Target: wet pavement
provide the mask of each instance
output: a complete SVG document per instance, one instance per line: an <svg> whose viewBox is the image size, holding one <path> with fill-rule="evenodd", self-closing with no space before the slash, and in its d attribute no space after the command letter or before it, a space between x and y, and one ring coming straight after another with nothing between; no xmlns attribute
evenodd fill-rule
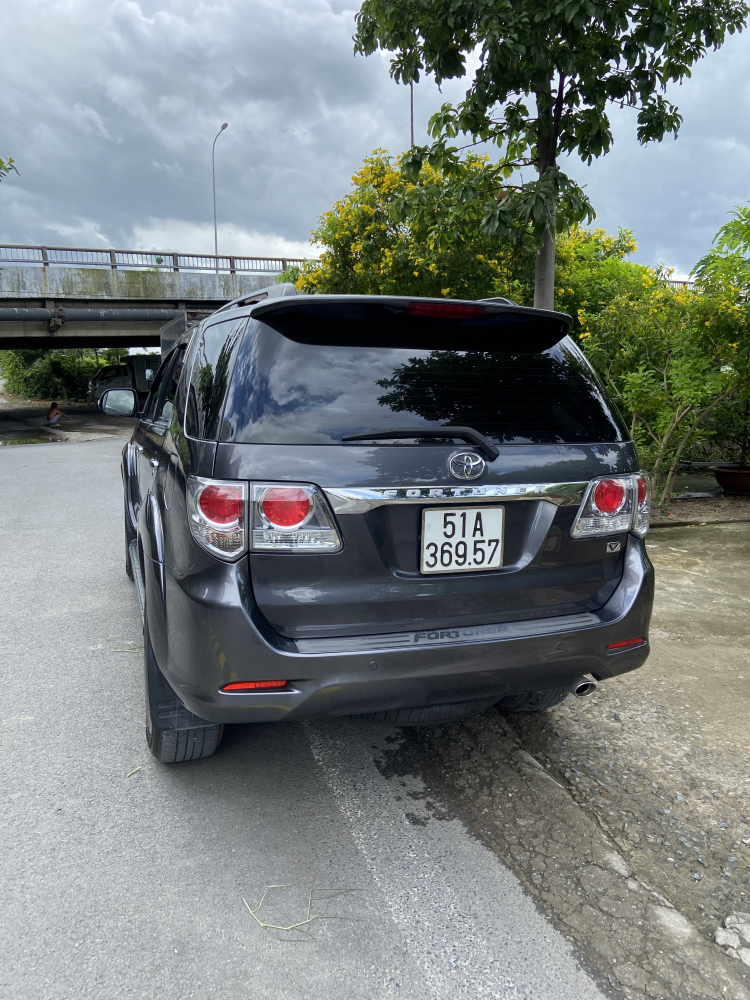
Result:
<svg viewBox="0 0 750 1000"><path fill-rule="evenodd" d="M46 425L46 417L49 401L32 401L20 400L0 393L0 446L90 441L116 438L129 439L136 421L131 418L104 416L94 404L76 403L62 403L61 408L71 419L62 418L59 427L51 428Z"/></svg>

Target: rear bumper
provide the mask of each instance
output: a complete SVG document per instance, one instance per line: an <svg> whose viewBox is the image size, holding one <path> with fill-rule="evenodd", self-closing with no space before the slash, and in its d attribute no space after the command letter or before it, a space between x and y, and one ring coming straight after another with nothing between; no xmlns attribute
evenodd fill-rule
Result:
<svg viewBox="0 0 750 1000"><path fill-rule="evenodd" d="M568 685L582 673L605 679L642 666L648 655L648 644L608 655L607 645L640 636L647 639L653 601L653 571L642 540L629 535L621 582L608 602L596 613L472 628L292 642L272 631L254 606L244 564L217 564L209 571L179 579L165 570L166 655L159 658L162 672L187 708L196 715L215 723L264 722L343 715L472 700ZM288 680L287 690L228 695L220 689L232 680Z"/></svg>

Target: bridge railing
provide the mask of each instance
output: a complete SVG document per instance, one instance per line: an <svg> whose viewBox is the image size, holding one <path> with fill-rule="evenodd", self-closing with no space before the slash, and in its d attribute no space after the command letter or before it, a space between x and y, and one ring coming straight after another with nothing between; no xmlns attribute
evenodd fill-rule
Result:
<svg viewBox="0 0 750 1000"><path fill-rule="evenodd" d="M695 287L695 282L691 280L675 279L666 279L664 283L673 288L687 288L692 291Z"/></svg>
<svg viewBox="0 0 750 1000"><path fill-rule="evenodd" d="M218 273L277 273L286 270L288 265L300 265L304 263L304 258L270 257L252 257L228 255L185 254L170 252L115 250L24 245L0 245L0 263L19 263L45 267L56 266L93 267L181 272L202 271ZM668 278L665 283L676 288L681 287L694 288L694 281Z"/></svg>
<svg viewBox="0 0 750 1000"><path fill-rule="evenodd" d="M0 245L0 265L14 263L45 267L54 266L99 267L113 269L131 269L181 272L186 271L205 271L217 273L279 272L285 270L289 264L301 265L304 259L281 257L251 257L228 255L185 254L169 252L140 251L20 245Z"/></svg>

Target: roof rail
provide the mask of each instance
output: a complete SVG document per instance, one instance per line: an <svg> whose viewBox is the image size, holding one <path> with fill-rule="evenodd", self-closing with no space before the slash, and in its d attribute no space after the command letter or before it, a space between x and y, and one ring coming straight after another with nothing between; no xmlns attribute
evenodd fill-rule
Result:
<svg viewBox="0 0 750 1000"><path fill-rule="evenodd" d="M284 282L264 287L225 304L217 312L252 304L268 298L291 296L297 296L295 285L289 282Z"/></svg>

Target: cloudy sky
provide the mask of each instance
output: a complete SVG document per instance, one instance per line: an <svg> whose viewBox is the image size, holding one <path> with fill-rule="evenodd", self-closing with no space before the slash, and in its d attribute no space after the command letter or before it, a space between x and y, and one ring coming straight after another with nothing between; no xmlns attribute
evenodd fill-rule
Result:
<svg viewBox="0 0 750 1000"><path fill-rule="evenodd" d="M348 189L352 173L375 146L400 153L409 142L409 90L389 79L387 56L355 57L352 50L355 4L339 0L6 0L0 8L0 157L14 156L21 173L0 184L0 242L212 252L211 143L223 120L230 126L217 142L217 193L221 253L309 255L308 236L318 216ZM588 188L602 227L634 229L639 243L638 259L649 264L665 262L684 275L705 251L731 208L750 199L750 31L708 55L689 82L671 92L685 119L679 138L643 149L635 141L633 112L614 112L614 151L589 169L572 160L564 167ZM443 87L442 96L428 80L419 83L415 95L417 141L425 141L425 122L444 100L458 100L466 86L459 81Z"/></svg>

